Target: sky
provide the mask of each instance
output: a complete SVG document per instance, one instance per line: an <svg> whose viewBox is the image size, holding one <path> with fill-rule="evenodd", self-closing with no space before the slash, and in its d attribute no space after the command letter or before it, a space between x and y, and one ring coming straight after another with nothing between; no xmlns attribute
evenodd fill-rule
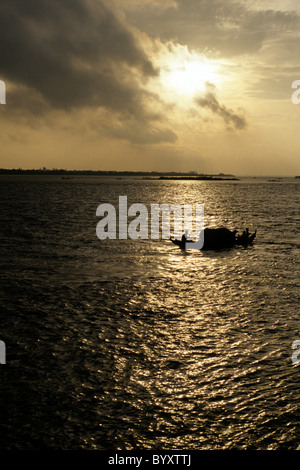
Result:
<svg viewBox="0 0 300 470"><path fill-rule="evenodd" d="M28 0L0 0L0 80L4 81L6 89L6 104L0 104L0 168L52 168L106 170L164 171L192 171L214 174L300 176L300 104L292 103L292 82L300 79L300 2L296 0Z"/></svg>

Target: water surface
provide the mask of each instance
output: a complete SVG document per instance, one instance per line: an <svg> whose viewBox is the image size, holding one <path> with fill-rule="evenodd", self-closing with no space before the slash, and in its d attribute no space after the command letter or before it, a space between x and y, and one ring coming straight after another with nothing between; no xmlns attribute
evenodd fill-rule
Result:
<svg viewBox="0 0 300 470"><path fill-rule="evenodd" d="M7 365L1 367L1 448L38 449L45 448L64 449L296 449L299 443L300 392L300 369L291 363L292 341L300 339L299 314L299 181L287 178L273 183L267 179L243 179L239 181L164 181L91 177L79 177L64 181L59 177L1 177L1 338L7 345ZM96 210L99 204L108 202L117 206L119 195L128 195L128 205L139 202L149 207L154 203L205 204L205 226L257 230L257 240L253 247L210 252L182 251L166 240L98 240L96 236Z"/></svg>

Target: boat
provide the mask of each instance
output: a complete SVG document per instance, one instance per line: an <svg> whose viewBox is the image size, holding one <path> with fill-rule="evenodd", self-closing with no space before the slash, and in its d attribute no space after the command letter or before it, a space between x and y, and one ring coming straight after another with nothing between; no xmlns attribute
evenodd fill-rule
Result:
<svg viewBox="0 0 300 470"><path fill-rule="evenodd" d="M245 247L253 244L257 231L251 234L249 232L248 228L239 235L237 230L232 231L224 227L219 228L208 228L204 229L204 243L201 249L204 250L215 250L227 248L231 248L237 246L243 246ZM184 233L181 239L170 239L172 243L178 246L185 251L186 248L186 243L193 244L197 244L199 242L188 239Z"/></svg>

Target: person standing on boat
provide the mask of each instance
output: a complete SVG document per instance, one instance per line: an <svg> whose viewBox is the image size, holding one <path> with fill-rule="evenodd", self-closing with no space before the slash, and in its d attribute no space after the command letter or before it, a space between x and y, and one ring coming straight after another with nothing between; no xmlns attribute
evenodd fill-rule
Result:
<svg viewBox="0 0 300 470"><path fill-rule="evenodd" d="M183 235L182 236L182 240L181 238L182 243L185 243L187 241L188 231L187 229Z"/></svg>

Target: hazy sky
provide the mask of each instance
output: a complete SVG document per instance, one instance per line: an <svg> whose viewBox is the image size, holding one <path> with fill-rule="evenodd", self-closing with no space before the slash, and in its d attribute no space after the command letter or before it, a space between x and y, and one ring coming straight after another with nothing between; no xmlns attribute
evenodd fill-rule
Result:
<svg viewBox="0 0 300 470"><path fill-rule="evenodd" d="M288 175L300 174L300 106L292 103L292 82L300 79L300 2L295 0L19 0L0 0L0 79L6 83L6 105L0 104L1 145L0 168L49 168L125 170L195 171L213 173Z"/></svg>

